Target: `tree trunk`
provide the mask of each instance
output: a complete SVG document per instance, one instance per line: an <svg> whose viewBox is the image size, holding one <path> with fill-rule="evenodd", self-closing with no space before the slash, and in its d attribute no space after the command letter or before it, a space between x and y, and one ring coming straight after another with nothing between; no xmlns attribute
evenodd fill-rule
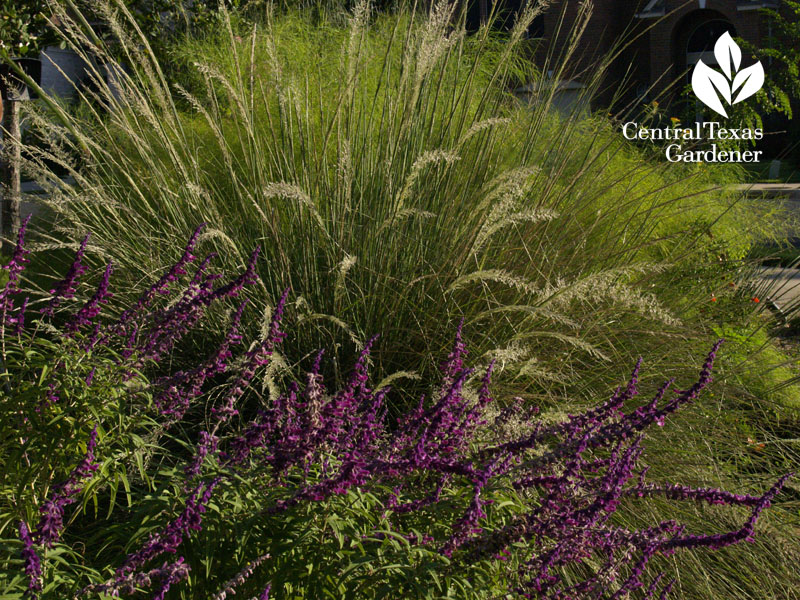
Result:
<svg viewBox="0 0 800 600"><path fill-rule="evenodd" d="M19 103L14 101L4 101L3 120L4 137L3 150L4 162L3 166L2 213L2 249L5 254L10 254L13 250L20 225L21 181L21 154L19 145L20 133Z"/></svg>

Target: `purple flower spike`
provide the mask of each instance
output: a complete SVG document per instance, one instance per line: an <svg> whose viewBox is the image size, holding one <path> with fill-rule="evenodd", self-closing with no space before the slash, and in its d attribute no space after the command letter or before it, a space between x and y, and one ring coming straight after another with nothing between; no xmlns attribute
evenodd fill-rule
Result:
<svg viewBox="0 0 800 600"><path fill-rule="evenodd" d="M211 600L225 600L229 594L236 595L236 588L243 584L252 574L258 566L259 566L271 556L267 553L257 558L251 562L248 562L246 566L223 586L223 588L212 597Z"/></svg>
<svg viewBox="0 0 800 600"><path fill-rule="evenodd" d="M100 465L94 462L95 458L94 452L96 447L97 427L94 426L87 444L87 451L85 456L79 464L74 468L65 482L53 488L53 496L45 500L39 510L41 515L36 534L39 543L49 548L59 540L64 526L63 522L64 512L67 506L75 502L74 496L81 491L80 485L82 481L92 476Z"/></svg>
<svg viewBox="0 0 800 600"><path fill-rule="evenodd" d="M738 494L716 489L646 481L647 468L642 465L644 431L694 401L709 382L719 342L712 348L694 385L678 391L668 381L649 400L630 406L638 393L641 359L628 380L605 401L555 423L536 417L537 410L518 398L489 425L493 364L473 380L473 369L466 368L462 320L440 376L416 407L389 424L388 411L389 388L372 389L369 370L374 337L364 346L347 381L338 391L328 393L323 381L320 351L303 383L292 382L279 396L244 407L245 390L256 387L259 369L268 365L285 335L282 328L288 289L275 305L267 334L235 361L235 346L242 344L241 326L246 300L235 309L228 331L216 350L194 367L164 375L148 388L163 426L173 426L206 392L221 401L212 408L211 426L200 430L193 455L182 464L183 490L176 512L162 516L164 523L117 565L111 580L85 587L78 595L94 592L116 597L146 593L155 600L164 600L189 574L189 566L178 554L184 547L194 555L192 534L201 530L214 492L223 480L266 489L263 513L274 515L297 508L305 515L314 512L303 504L324 502L340 495L369 494L381 532L359 532L362 546L386 539L388 532L451 558L454 566L489 562L510 570L511 595L532 598L574 599L642 597L647 600L667 597L674 584L650 573L652 558L682 549L719 548L751 539L759 516L781 490L788 474L762 496ZM91 348L99 338L121 346L119 381L151 362L168 358L176 343L190 332L214 301L234 297L257 280L258 247L238 277L216 288L220 275L207 271L213 255L202 261L184 290L162 308L144 309L185 273L201 231L198 227L177 263L110 327L103 324L99 312L109 296L110 264L94 296L67 322L66 332L74 336L86 326ZM40 520L33 535L24 521L18 525L29 596L35 598L45 586L38 550L51 547L64 537L66 511L99 467L96 457L98 426L88 436L85 456L39 505ZM751 518L737 531L711 535L688 535L683 524L667 520L642 530L626 530L613 518L621 503L643 501L652 497L751 508ZM243 566L210 599L222 600L255 585L255 570L270 556L265 554ZM66 278L52 290L51 315L61 299L73 296L83 269L85 239ZM71 399L69 384L52 377L42 387L52 401ZM15 284L2 291L3 325L24 321L24 310L14 314L9 295ZM252 410L251 420L233 428L232 417ZM509 489L518 489L521 503L505 507ZM209 389L222 375L230 375L228 388ZM211 481L203 473L206 464L222 474ZM85 384L91 385L96 373L89 362ZM16 264L25 262L20 234ZM269 600L270 584L258 596ZM104 382L118 373L102 371Z"/></svg>
<svg viewBox="0 0 800 600"><path fill-rule="evenodd" d="M24 241L27 227L31 217L29 214L24 220L17 234L17 241L11 259L3 268L9 271L9 282L17 283L19 274L24 270L24 265L29 262L26 256L31 252L24 248Z"/></svg>
<svg viewBox="0 0 800 600"><path fill-rule="evenodd" d="M43 407L57 403L60 399L58 393L55 382L50 382L48 385L46 397L44 402L39 406L38 405L35 411L40 412Z"/></svg>
<svg viewBox="0 0 800 600"><path fill-rule="evenodd" d="M103 277L95 293L71 319L65 324L65 331L70 334L74 334L83 326L91 325L95 317L100 313L101 305L106 303L112 294L108 289L113 266L110 262L106 267Z"/></svg>
<svg viewBox="0 0 800 600"><path fill-rule="evenodd" d="M200 531L202 524L202 516L206 511L214 489L219 484L219 479L215 479L208 484L201 482L187 499L183 512L162 530L152 535L146 544L138 551L129 555L121 567L117 569L117 580L123 580L137 571L149 561L165 553L175 553L185 537L191 531Z"/></svg>
<svg viewBox="0 0 800 600"><path fill-rule="evenodd" d="M28 587L25 595L35 599L38 593L42 588L41 584L42 570L40 559L34 547L34 543L31 536L27 525L24 521L20 521L19 526L19 538L23 544L22 554L25 566L25 573L28 578Z"/></svg>
<svg viewBox="0 0 800 600"><path fill-rule="evenodd" d="M8 325L14 325L14 334L19 336L24 332L26 310L29 302L29 297L26 296L23 301L22 306L17 311L16 315L6 317Z"/></svg>
<svg viewBox="0 0 800 600"><path fill-rule="evenodd" d="M56 308L58 307L63 299L69 299L74 297L77 283L80 277L86 271L86 266L82 264L86 247L90 236L88 233L83 240L65 277L50 290L50 294L53 296L47 306L40 311L43 315L52 317Z"/></svg>
<svg viewBox="0 0 800 600"><path fill-rule="evenodd" d="M183 416L190 406L191 400L199 396L206 381L215 375L225 372L228 367L228 361L233 355L231 347L241 343L242 337L239 331L243 311L247 303L246 299L239 306L232 318L229 330L222 343L214 354L198 367L188 371L181 371L157 382L161 390L154 400L162 415L168 416L171 421L177 421Z"/></svg>
<svg viewBox="0 0 800 600"><path fill-rule="evenodd" d="M449 387L452 382L463 369L463 361L468 353L462 338L462 334L464 323L464 319L462 318L457 328L453 347L445 362L440 367L443 374L442 389Z"/></svg>
<svg viewBox="0 0 800 600"><path fill-rule="evenodd" d="M663 571L656 576L648 587L643 600L652 600L653 597L660 583L664 576Z"/></svg>
<svg viewBox="0 0 800 600"><path fill-rule="evenodd" d="M245 355L247 362L232 386L232 390L225 399L222 407L213 409L213 413L218 423L215 428L239 413L234 406L254 376L257 368L268 364L274 348L286 335L281 331L280 326L289 292L287 287L274 308L269 329L266 338L259 344ZM251 262L253 266L258 255L258 248L253 254Z"/></svg>
<svg viewBox="0 0 800 600"><path fill-rule="evenodd" d="M25 264L29 262L26 256L31 252L24 247L24 241L25 235L30 218L30 214L23 222L18 232L16 245L11 258L8 263L1 267L8 271L8 279L2 290L0 290L0 312L2 312L2 321L0 321L0 326L6 326L8 316L13 308L13 303L11 298L11 294L19 291L19 287L20 275L25 268Z"/></svg>
<svg viewBox="0 0 800 600"><path fill-rule="evenodd" d="M764 494L755 505L748 521L738 530L722 534L705 535L690 535L683 537L677 537L666 542L661 548L666 551L681 548L690 549L700 547L707 547L716 550L743 541L751 541L756 522L764 509L770 506L771 502L781 490L786 482L794 473L789 473L780 478L769 491Z"/></svg>
<svg viewBox="0 0 800 600"><path fill-rule="evenodd" d="M161 584L152 600L163 600L172 585L181 581L188 576L189 568L184 562L184 557L179 557L177 561L171 564L165 563L157 573L154 573L155 576L161 578Z"/></svg>
<svg viewBox="0 0 800 600"><path fill-rule="evenodd" d="M192 460L185 468L185 472L187 480L191 479L199 475L203 462L208 455L216 452L219 440L217 436L204 431L200 432L200 440L195 455Z"/></svg>
<svg viewBox="0 0 800 600"><path fill-rule="evenodd" d="M215 290L208 298L205 304L209 304L214 300L225 297L236 297L245 285L252 285L258 281L258 276L256 272L256 266L260 251L260 246L257 246L252 253L247 265L244 273L231 282Z"/></svg>
<svg viewBox="0 0 800 600"><path fill-rule="evenodd" d="M180 259L155 283L144 293L140 296L136 303L130 308L123 312L117 323L117 327L124 327L129 321L143 309L148 306L156 295L163 295L167 293L170 284L178 280L180 276L186 274L186 267L196 258L193 253L195 247L201 233L207 223L202 223L195 230L189 240ZM209 256L206 261L210 260L212 256Z"/></svg>
<svg viewBox="0 0 800 600"><path fill-rule="evenodd" d="M161 567L116 578L101 584L92 584L79 591L77 596L83 596L91 593L104 594L114 597L125 595L131 595L137 592L138 588L145 588L151 586L155 580L161 583L154 597L162 600L170 587L188 577L190 567L185 562L183 557L179 557L174 563L165 562Z"/></svg>

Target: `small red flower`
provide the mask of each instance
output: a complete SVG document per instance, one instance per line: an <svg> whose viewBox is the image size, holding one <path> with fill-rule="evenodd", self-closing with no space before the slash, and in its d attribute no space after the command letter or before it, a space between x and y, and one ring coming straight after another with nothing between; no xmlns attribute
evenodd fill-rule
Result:
<svg viewBox="0 0 800 600"><path fill-rule="evenodd" d="M758 297L753 297L752 300L755 303L759 303L760 301Z"/></svg>

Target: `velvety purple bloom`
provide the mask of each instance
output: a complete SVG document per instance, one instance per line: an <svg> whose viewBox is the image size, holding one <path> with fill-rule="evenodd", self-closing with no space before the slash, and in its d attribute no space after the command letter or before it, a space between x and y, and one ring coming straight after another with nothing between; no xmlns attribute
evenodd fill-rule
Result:
<svg viewBox="0 0 800 600"><path fill-rule="evenodd" d="M643 600L652 600L657 589L660 583L664 576L663 572L657 575L652 581L645 593Z"/></svg>
<svg viewBox="0 0 800 600"><path fill-rule="evenodd" d="M282 295L275 307L271 318L271 322L265 339L254 348L245 354L245 364L233 384L221 407L212 409L214 416L218 423L215 428L239 412L234 406L254 376L257 368L265 366L269 363L274 348L286 335L279 329L289 291L287 288ZM255 260L259 254L255 251L247 272L229 289L236 290L256 276L254 272L250 273L250 268L254 268Z"/></svg>
<svg viewBox="0 0 800 600"><path fill-rule="evenodd" d="M752 541L755 525L761 512L770 505L775 496L779 493L787 481L794 473L789 473L780 478L772 487L772 488L755 502L750 518L739 530L721 534L705 535L689 535L672 539L662 545L661 549L666 551L679 548L688 549L703 547L718 549L743 541Z"/></svg>
<svg viewBox="0 0 800 600"><path fill-rule="evenodd" d="M137 572L116 578L101 584L92 584L79 591L77 595L81 596L91 593L104 594L116 597L135 594L137 589L150 587L157 581L159 585L154 597L162 600L171 586L187 578L190 570L183 557L179 557L175 562L171 563L166 562L160 567L141 572Z"/></svg>
<svg viewBox="0 0 800 600"><path fill-rule="evenodd" d="M179 557L177 561L171 564L165 563L156 576L161 579L159 586L152 600L163 600L172 585L181 581L188 576L189 566L184 563L183 557Z"/></svg>
<svg viewBox="0 0 800 600"><path fill-rule="evenodd" d="M6 319L7 325L14 325L14 335L20 336L24 330L25 324L25 317L27 308L29 301L29 297L26 296L23 301L22 305L17 310L15 314L8 315Z"/></svg>
<svg viewBox="0 0 800 600"><path fill-rule="evenodd" d="M156 312L150 315L146 323L139 325L130 322L127 329L122 328L128 339L128 345L123 354L126 359L134 354L139 354L138 366L149 360L156 361L167 354L180 339L198 323L204 313L206 298L212 293L214 282L222 275L206 272L215 254L210 254L199 264L191 281L179 300L174 306Z"/></svg>
<svg viewBox="0 0 800 600"><path fill-rule="evenodd" d="M456 330L455 343L450 353L445 361L440 367L443 373L442 384L442 389L448 388L452 384L453 380L463 369L463 362L468 353L467 349L462 337L462 333L465 319L461 319Z"/></svg>
<svg viewBox="0 0 800 600"><path fill-rule="evenodd" d="M341 392L326 397L315 392L314 409L297 387L292 387L231 442L230 465L239 470L249 461L271 464L276 479L293 468L305 471L309 462L324 460L324 478L287 486L293 494L265 511L278 514L304 502L318 502L351 489L372 484L388 486L392 491L385 500L386 518L434 508L443 501L443 484L472 486L472 493L461 515L451 521L451 534L439 551L454 558L459 551L474 559L503 556L515 542L528 542L544 549L521 568L519 593L525 597L594 598L605 592L608 580L620 579L617 598L644 586L649 560L658 554L667 554L680 547L720 547L749 537L759 513L783 485L784 478L763 496L738 495L719 490L644 482L646 469L636 469L642 454L642 431L692 401L711 380L711 368L719 343L714 346L704 365L697 383L685 390L671 391L672 382L665 383L646 404L625 412L625 404L638 393L639 361L626 387L618 389L608 401L555 425L533 426L533 433L497 446L471 450L477 426L485 424L482 415L490 399L489 390L491 365L473 402L468 400L464 388L471 372L460 363L465 350L459 335L449 359L442 367L444 384L428 408L423 401L390 431L381 417L386 390L374 392L367 385L368 346L363 352L350 379ZM684 526L669 520L645 530L627 531L608 524L623 497L652 495L717 504L754 506L753 516L741 530L713 536L684 536ZM506 527L487 531L483 525L491 500L484 496L495 487L509 483L520 489L538 488L538 505ZM589 577L567 585L560 574L565 567L581 563L592 556L601 558L601 566ZM404 484L409 478L424 475L426 482L439 475L437 488L431 492ZM319 365L315 365L306 389L317 390ZM647 592L652 598L659 585L655 584ZM542 448L533 456L527 451Z"/></svg>
<svg viewBox="0 0 800 600"><path fill-rule="evenodd" d="M184 509L180 515L159 532L152 534L147 543L139 550L129 555L121 567L117 569L117 579L123 579L136 572L149 561L165 553L175 553L185 536L191 531L200 531L202 522L202 515L206 512L208 503L219 480L215 479L209 483L202 482L196 486L193 493L187 498Z"/></svg>
<svg viewBox="0 0 800 600"><path fill-rule="evenodd" d="M232 315L230 328L216 350L197 365L156 380L151 389L158 417L166 428L182 418L218 375L232 376L211 412L210 427L199 432L194 453L184 462L182 507L119 565L112 580L82 589L119 597L148 587L152 598L161 599L190 572L183 558L163 563L164 555L174 554L200 529L216 486L228 481L247 482L281 492L264 501L264 513L278 514L309 503L363 490L376 499L382 524L415 545L425 544L452 558L454 565L494 560L516 570L509 593L531 598L622 598L631 595L665 598L673 586L648 572L653 557L699 547L714 549L750 539L760 514L780 492L788 474L763 495L749 495L647 480L647 468L642 466L644 431L694 401L709 382L718 343L713 347L694 386L680 391L668 380L648 401L630 406L639 392L640 360L627 383L595 407L548 424L518 400L488 423L493 362L481 376L466 366L462 321L446 361L441 366L441 377L413 410L389 422L387 404L391 389L373 389L368 375L374 338L367 342L341 390L328 392L323 384L321 351L304 381L293 382L273 400L246 395L285 335L281 325L289 290L277 301L266 336L234 362L234 348L241 343L242 301ZM197 228L179 261L110 327L102 325L99 310L108 297L110 264L97 292L67 324L74 334L83 326L95 327L89 341L121 345L119 369L126 374L165 357L199 321L212 303L236 296L256 279L257 248L242 273L225 285L216 283L221 275L207 272L212 256L201 262L185 289L167 307L146 309L187 271L201 228ZM636 531L619 527L612 518L622 502L646 501L649 497L751 508L750 519L736 531L709 535L688 533L678 521L664 521ZM86 456L40 506L41 520L34 536L20 523L26 572L33 587L40 584L42 570L33 541L49 548L62 536L65 510L95 470L96 427L88 442ZM497 494L513 488L536 501L504 518L501 526L488 526ZM234 594L265 559L266 554L241 568L213 597L218 600ZM53 293L58 297L73 295L85 241L69 274ZM495 434L512 417L526 421L523 434ZM408 531L407 524L433 522L436 528ZM202 467L213 464L220 476L209 482ZM364 546L382 538L382 534L361 536ZM249 417L239 428L232 421L240 412ZM48 389L55 402L57 390L53 382ZM515 548L528 548L520 561ZM269 598L269 584L260 597ZM94 368L85 379L91 385Z"/></svg>
<svg viewBox="0 0 800 600"><path fill-rule="evenodd" d="M250 562L232 578L226 582L222 589L211 597L211 600L226 600L228 594L236 595L236 588L243 584L251 576L255 569L270 557L268 553L256 558Z"/></svg>
<svg viewBox="0 0 800 600"><path fill-rule="evenodd" d="M124 326L135 316L150 304L154 297L167 294L170 284L175 282L183 275L187 273L186 268L195 258L193 252L199 237L206 224L205 222L197 227L187 243L183 253L179 260L156 282L142 294L134 305L122 313L117 323L117 327Z"/></svg>
<svg viewBox="0 0 800 600"><path fill-rule="evenodd" d="M0 311L2 314L0 322L0 326L15 325L18 323L16 319L10 320L13 309L13 301L11 294L18 292L19 288L20 276L29 260L25 257L31 252L24 247L25 235L30 218L30 214L22 223L17 235L17 241L10 260L2 268L8 271L8 279L5 285L0 292Z"/></svg>
<svg viewBox="0 0 800 600"><path fill-rule="evenodd" d="M34 547L34 543L29 531L27 525L24 521L20 521L19 526L19 538L23 544L22 554L25 567L24 566L25 573L28 578L28 587L26 593L28 597L36 598L38 593L42 588L41 584L42 570L40 559Z"/></svg>
<svg viewBox="0 0 800 600"><path fill-rule="evenodd" d="M111 262L106 267L104 274L98 287L94 294L70 319L64 327L65 331L69 334L73 334L83 327L92 324L94 319L100 313L101 305L107 303L109 298L113 295L109 290L110 277L113 269Z"/></svg>
<svg viewBox="0 0 800 600"><path fill-rule="evenodd" d="M37 541L47 547L51 547L59 539L64 527L63 520L65 508L76 500L74 496L80 492L82 482L93 475L100 464L94 463L95 457L94 453L96 446L97 428L95 425L88 441L86 454L79 464L72 470L67 480L53 488L52 494L40 507L40 520L36 531Z"/></svg>
<svg viewBox="0 0 800 600"><path fill-rule="evenodd" d="M197 476L200 472L203 462L208 455L216 452L219 441L218 437L203 430L200 434L200 440L192 460L184 469L188 481Z"/></svg>
<svg viewBox="0 0 800 600"><path fill-rule="evenodd" d="M29 216L25 218L18 231L16 244L10 260L2 268L8 271L9 275L8 280L5 286L4 293L0 293L0 297L5 298L9 291L16 291L18 287L20 273L25 269L24 265L30 261L25 257L31 252L24 247L24 241L27 227L31 217Z"/></svg>
<svg viewBox="0 0 800 600"><path fill-rule="evenodd" d="M50 547L59 539L64 526L63 519L65 508L74 501L72 498L58 494L53 497L46 499L39 509L40 514L40 518L36 533L38 542L46 547Z"/></svg>
<svg viewBox="0 0 800 600"><path fill-rule="evenodd" d="M41 310L42 314L52 317L56 308L59 306L62 300L73 298L75 294L77 282L86 269L86 266L81 262L85 255L85 250L90 236L88 233L83 240L65 277L50 290L52 297L47 306Z"/></svg>
<svg viewBox="0 0 800 600"><path fill-rule="evenodd" d="M186 371L180 371L157 382L157 387L161 388L154 401L162 415L169 416L170 420L179 420L189 407L191 400L202 394L203 386L207 380L217 374L225 372L228 367L228 361L233 355L231 348L235 345L240 344L242 337L239 331L242 314L248 301L243 301L233 315L228 333L222 343L210 357L196 368Z"/></svg>
<svg viewBox="0 0 800 600"><path fill-rule="evenodd" d="M258 280L258 276L256 272L256 266L260 252L260 248L258 245L252 253L250 258L246 266L244 273L229 283L215 290L206 301L208 305L214 300L220 298L236 297L245 286L255 284Z"/></svg>
<svg viewBox="0 0 800 600"><path fill-rule="evenodd" d="M57 391L55 382L48 383L48 392L47 390L46 400L48 404L53 404L59 401L59 396Z"/></svg>
<svg viewBox="0 0 800 600"><path fill-rule="evenodd" d="M168 353L180 339L198 323L207 308L215 302L238 295L245 285L251 285L257 280L256 265L260 250L258 247L253 251L244 273L229 283L214 289L214 283L221 275L206 272L209 264L214 255L210 255L199 265L193 278L180 300L171 307L156 313L148 323L142 325L137 332L138 340L130 340L129 347L126 352L126 356L131 356L136 352L139 356L138 366L146 360L156 361ZM118 331L127 331L131 328L117 326Z"/></svg>

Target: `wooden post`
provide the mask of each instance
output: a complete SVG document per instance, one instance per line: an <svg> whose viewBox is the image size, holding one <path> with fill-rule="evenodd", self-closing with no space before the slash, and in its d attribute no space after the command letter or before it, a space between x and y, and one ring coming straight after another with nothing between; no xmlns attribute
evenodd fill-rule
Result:
<svg viewBox="0 0 800 600"><path fill-rule="evenodd" d="M3 238L2 247L3 252L8 255L14 250L16 236L20 226L21 182L21 151L19 146L20 136L20 120L19 115L20 109L18 101L8 100L3 102L3 133L4 141L3 145L2 194L2 234Z"/></svg>

